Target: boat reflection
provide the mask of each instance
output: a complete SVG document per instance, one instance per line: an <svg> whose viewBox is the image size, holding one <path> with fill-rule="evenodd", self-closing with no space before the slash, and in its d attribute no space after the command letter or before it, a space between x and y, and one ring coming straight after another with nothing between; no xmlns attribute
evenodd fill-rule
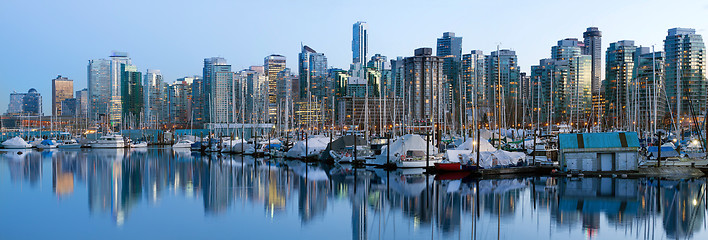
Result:
<svg viewBox="0 0 708 240"><path fill-rule="evenodd" d="M650 179L533 177L501 179L484 179L444 177L435 178L418 169L402 169L394 171L353 168L348 165L325 166L297 161L271 160L233 155L196 155L187 150L155 149L130 150L126 149L79 149L44 151L0 151L0 164L6 165L7 178L0 167L0 177L9 179L11 184L41 188L44 173L50 173L53 194L61 199L87 189L89 214L110 217L116 225L123 225L139 205L155 206L168 197L195 199L203 204L204 218L234 214L233 209L256 209L266 218L277 219L296 214L302 228L323 222L350 226L352 239L420 238L427 237L447 239L472 238L518 238L542 234L548 238L668 238L697 238L697 234L706 234L706 179L666 180ZM522 222L526 228L517 227ZM352 216L340 216L344 212Z"/></svg>

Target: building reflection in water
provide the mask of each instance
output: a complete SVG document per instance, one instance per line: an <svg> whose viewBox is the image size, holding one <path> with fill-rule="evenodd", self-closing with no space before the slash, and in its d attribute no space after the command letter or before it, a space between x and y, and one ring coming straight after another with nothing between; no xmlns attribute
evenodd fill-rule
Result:
<svg viewBox="0 0 708 240"><path fill-rule="evenodd" d="M276 218L296 212L303 227L318 221L343 220L331 212L333 208L351 208L351 239L381 239L412 235L439 238L493 238L499 231L503 237L515 233L506 229L525 213L548 213L548 220L536 219L532 225L551 230L551 235L561 235L580 230L585 237L594 237L610 231L614 236L688 238L705 228L706 204L706 179L676 180L602 178L566 178L540 177L497 179L476 179L472 178L441 180L415 169L403 169L389 172L378 169L355 169L350 166L323 166L294 161L255 159L251 157L195 154L187 150L157 149L143 150L95 149L91 150L16 151L0 152L8 173L11 184L34 187L41 185L43 172L52 174L52 190L57 197L69 197L85 185L88 191L88 209L91 214L108 215L118 226L130 220L130 214L138 204L157 205L167 194L202 200L205 217L230 214L230 209L261 208L265 217Z"/></svg>

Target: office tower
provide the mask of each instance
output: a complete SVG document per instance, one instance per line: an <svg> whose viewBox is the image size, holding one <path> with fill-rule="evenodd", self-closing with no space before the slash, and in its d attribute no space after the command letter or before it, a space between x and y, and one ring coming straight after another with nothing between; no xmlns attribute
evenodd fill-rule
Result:
<svg viewBox="0 0 708 240"><path fill-rule="evenodd" d="M123 115L121 123L126 123L128 127L142 127L139 125L144 108L144 95L142 81L142 73L138 71L137 67L135 65L122 63L121 66L121 86L120 88L122 92L121 97L122 105L122 109L121 111Z"/></svg>
<svg viewBox="0 0 708 240"><path fill-rule="evenodd" d="M327 57L322 53L318 53L313 49L307 46L302 46L302 50L299 57L299 101L310 101L314 99L319 100L325 100L327 96L326 91L327 63ZM308 96L308 91L311 96Z"/></svg>
<svg viewBox="0 0 708 240"><path fill-rule="evenodd" d="M166 105L169 109L169 122L173 128L189 128L191 124L193 127L192 110L192 84L196 83L194 81L201 78L198 76L193 76L189 77L178 78L174 83L170 84L168 88L168 99Z"/></svg>
<svg viewBox="0 0 708 240"><path fill-rule="evenodd" d="M591 90L593 95L597 95L600 94L601 76L602 56L601 58L602 51L601 44L602 32L596 27L588 27L586 31L583 34L583 41L584 45L582 49L582 55L591 55L591 66L592 88Z"/></svg>
<svg viewBox="0 0 708 240"><path fill-rule="evenodd" d="M20 116L24 115L35 116L39 116L43 115L42 108L42 98L40 94L32 87L27 93L20 93L14 92L10 94L10 100L8 104L8 109L6 114L12 116Z"/></svg>
<svg viewBox="0 0 708 240"><path fill-rule="evenodd" d="M521 88L520 83L520 74L516 52L505 48L501 50L494 51L489 55L485 56L485 68L487 84L487 103L495 114L491 114L496 116L496 127L501 127L503 123L514 123L513 115L507 114L521 109L520 93Z"/></svg>
<svg viewBox="0 0 708 240"><path fill-rule="evenodd" d="M661 122L667 112L666 93L664 89L664 84L665 64L664 60L665 56L664 52L651 52L648 47L637 48L635 56L635 64L634 77L638 91L636 97L637 101L638 121L640 126L649 127L652 131L655 121L658 128L662 126Z"/></svg>
<svg viewBox="0 0 708 240"><path fill-rule="evenodd" d="M235 97L234 73L231 69L231 65L228 65L225 59L221 58L209 58L204 60L204 80L203 84L205 85L204 90L207 96L202 96L206 105L205 108L209 111L204 114L209 122L216 123L229 123L234 121L235 117L235 112L236 106L234 105Z"/></svg>
<svg viewBox="0 0 708 240"><path fill-rule="evenodd" d="M431 124L439 121L442 106L440 97L441 93L441 87L444 79L443 74L443 61L442 57L432 56L432 48L419 48L414 51L414 56L405 58L404 61L404 84L405 88L404 93L404 101L408 105L406 112L409 125L414 124Z"/></svg>
<svg viewBox="0 0 708 240"><path fill-rule="evenodd" d="M278 98L278 74L286 68L286 57L281 55L273 54L268 56L264 60L264 70L266 74L267 79L268 93L268 112L269 120L275 120L277 113L278 106L280 102Z"/></svg>
<svg viewBox="0 0 708 240"><path fill-rule="evenodd" d="M631 103L633 100L630 96L630 91L632 88L635 64L634 56L637 49L632 40L625 40L611 43L606 53L606 66L604 99L606 100L605 109L605 115L608 126L619 127L627 127L632 125L630 113Z"/></svg>
<svg viewBox="0 0 708 240"><path fill-rule="evenodd" d="M104 119L108 116L112 97L112 86L110 70L111 64L111 60L103 59L97 59L93 60L89 60L87 68L88 76L87 75L88 83L89 106L88 110L89 118L96 120Z"/></svg>
<svg viewBox="0 0 708 240"><path fill-rule="evenodd" d="M122 117L124 116L123 109L124 109L122 97L124 92L122 89L122 84L123 64L129 65L131 64L131 60L126 52L121 52L113 51L110 57L111 61L110 64L110 68L111 96L109 109L110 117L110 122L112 126L115 126L122 123Z"/></svg>
<svg viewBox="0 0 708 240"><path fill-rule="evenodd" d="M75 92L75 97L77 100L77 106L76 115L82 117L87 117L88 115L89 97L87 88L83 89Z"/></svg>
<svg viewBox="0 0 708 240"><path fill-rule="evenodd" d="M443 58L443 74L446 78L445 84L446 88L443 90L448 107L453 109L454 116L452 117L453 121L459 121L461 98L461 85L458 85L460 74L462 51L462 37L456 37L454 32L445 32L442 37L437 39L437 47L436 56Z"/></svg>
<svg viewBox="0 0 708 240"><path fill-rule="evenodd" d="M404 94L404 88L405 90L404 81L405 76L404 65L404 58L399 56L395 59L390 59L391 65L391 77L390 96L393 97L402 98Z"/></svg>
<svg viewBox="0 0 708 240"><path fill-rule="evenodd" d="M593 107L591 88L592 82L591 70L592 64L591 56L582 54L583 43L573 38L567 38L559 41L557 45L551 48L551 58L541 60L539 65L533 66L526 91L529 100L525 102L531 106L528 112L535 121L549 124L563 122L575 127L585 128L593 121L589 118Z"/></svg>
<svg viewBox="0 0 708 240"><path fill-rule="evenodd" d="M165 101L164 97L166 96L165 92L163 76L161 74L160 70L148 69L144 78L144 89L145 105L144 114L145 124L151 128L155 128L162 122L168 118L168 109L165 105Z"/></svg>
<svg viewBox="0 0 708 240"><path fill-rule="evenodd" d="M8 104L8 108L6 114L9 115L21 115L23 112L23 102L24 98L26 95L26 93L20 93L14 92L10 94L10 99Z"/></svg>
<svg viewBox="0 0 708 240"><path fill-rule="evenodd" d="M239 85L237 91L241 92L237 94L237 101L240 104L236 104L239 109L237 109L237 121L241 121L241 115L242 113L244 122L251 123L263 122L266 118L265 114L267 114L267 82L263 72L259 70L258 66L254 66L257 68L252 67L241 71L237 73Z"/></svg>
<svg viewBox="0 0 708 240"><path fill-rule="evenodd" d="M191 111L192 112L191 117L193 126L201 128L206 121L205 119L206 107L204 104L204 99L206 95L204 88L204 78L198 78L194 79L191 85L191 91L192 95L191 106L192 106Z"/></svg>
<svg viewBox="0 0 708 240"><path fill-rule="evenodd" d="M363 70L366 72L366 78L356 77L350 77L346 87L347 96L362 98L366 97L368 92L368 97L379 97L381 89L381 74L376 68L368 67ZM352 76L358 76L354 74L360 71L352 71ZM366 90L368 85L368 91Z"/></svg>
<svg viewBox="0 0 708 240"><path fill-rule="evenodd" d="M31 88L22 99L22 115L39 116L43 116L42 105L42 97L40 93L39 94L35 88Z"/></svg>
<svg viewBox="0 0 708 240"><path fill-rule="evenodd" d="M387 57L380 54L374 54L376 55L372 56L366 65L367 67L374 68L381 72L386 69L390 69L389 63L387 61Z"/></svg>
<svg viewBox="0 0 708 240"><path fill-rule="evenodd" d="M73 98L73 92L74 94L73 85L73 80L60 76L52 80L52 115L57 116L62 115L62 111L61 102L66 99Z"/></svg>
<svg viewBox="0 0 708 240"><path fill-rule="evenodd" d="M219 57L204 58L203 74L203 78L199 84L199 86L195 88L193 84L194 103L193 106L198 107L198 111L195 114L195 120L200 124L212 122L211 115L213 113L211 100L213 99L212 92L212 87L215 80L214 71L218 66L227 65L226 59Z"/></svg>
<svg viewBox="0 0 708 240"><path fill-rule="evenodd" d="M708 86L706 82L706 50L701 34L696 34L695 29L685 28L673 28L668 30L668 34L664 42L665 60L666 68L665 81L666 91L670 104L669 109L673 110L673 116L678 118L675 122L680 122L684 128L688 121L684 118L694 115L701 115L705 113L706 101Z"/></svg>
<svg viewBox="0 0 708 240"><path fill-rule="evenodd" d="M79 102L78 102L76 98L69 98L62 101L61 102L61 107L62 111L60 116L72 117L76 117L77 115L77 109L80 108Z"/></svg>
<svg viewBox="0 0 708 240"><path fill-rule="evenodd" d="M469 112L473 107L477 107L480 114L488 111L486 103L486 90L485 57L481 50L473 50L468 54L464 54L462 57L461 83L460 87L462 88L462 102L464 105L462 109ZM482 121L477 116L473 116L476 121Z"/></svg>
<svg viewBox="0 0 708 240"><path fill-rule="evenodd" d="M358 21L353 26L352 52L353 59L352 63L357 63L364 67L366 59L368 51L368 25L366 22Z"/></svg>

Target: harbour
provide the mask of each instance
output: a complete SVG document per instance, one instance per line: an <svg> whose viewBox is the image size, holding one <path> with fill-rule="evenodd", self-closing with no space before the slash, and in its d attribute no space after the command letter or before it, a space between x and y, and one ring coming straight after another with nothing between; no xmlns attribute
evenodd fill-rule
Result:
<svg viewBox="0 0 708 240"><path fill-rule="evenodd" d="M123 239L128 238L278 238L305 239L317 238L388 239L574 239L587 238L610 239L701 239L707 237L706 178L625 178L621 176L577 177L542 175L467 176L447 178L442 174L426 174L424 169L402 168L390 171L373 167L356 168L349 164L308 163L278 158L257 158L247 155L214 153L202 154L183 149L149 147L144 149L98 149L0 150L0 225L23 221L49 226L52 231L32 231L30 225L6 228L0 237L32 239L81 235L87 238Z"/></svg>

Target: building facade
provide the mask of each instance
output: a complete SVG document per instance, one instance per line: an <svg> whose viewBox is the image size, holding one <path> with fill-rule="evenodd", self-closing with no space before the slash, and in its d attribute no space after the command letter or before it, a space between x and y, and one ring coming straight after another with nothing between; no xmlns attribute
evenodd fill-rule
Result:
<svg viewBox="0 0 708 240"><path fill-rule="evenodd" d="M366 58L368 51L368 23L360 21L353 25L352 51L353 60L352 58L352 63L358 63L363 66L366 64Z"/></svg>
<svg viewBox="0 0 708 240"><path fill-rule="evenodd" d="M73 86L73 80L60 76L52 80L52 115L57 116L62 115L62 106L61 102L66 99L73 98L74 91Z"/></svg>
<svg viewBox="0 0 708 240"><path fill-rule="evenodd" d="M444 81L443 70L443 58L436 56L432 56L432 48L419 48L414 51L414 56L405 58L404 61L404 84L405 88L404 93L404 102L407 104L405 116L409 125L426 125L435 123L440 121L441 113L444 106L441 101L442 87Z"/></svg>
<svg viewBox="0 0 708 240"><path fill-rule="evenodd" d="M664 45L666 70L665 79L666 93L670 104L669 108L674 111L674 116L679 119L674 121L679 123L684 127L687 123L687 117L694 115L703 115L706 110L706 99L708 96L708 85L706 81L706 50L701 34L696 34L695 29L685 28L673 28L668 30L668 35L664 41Z"/></svg>

